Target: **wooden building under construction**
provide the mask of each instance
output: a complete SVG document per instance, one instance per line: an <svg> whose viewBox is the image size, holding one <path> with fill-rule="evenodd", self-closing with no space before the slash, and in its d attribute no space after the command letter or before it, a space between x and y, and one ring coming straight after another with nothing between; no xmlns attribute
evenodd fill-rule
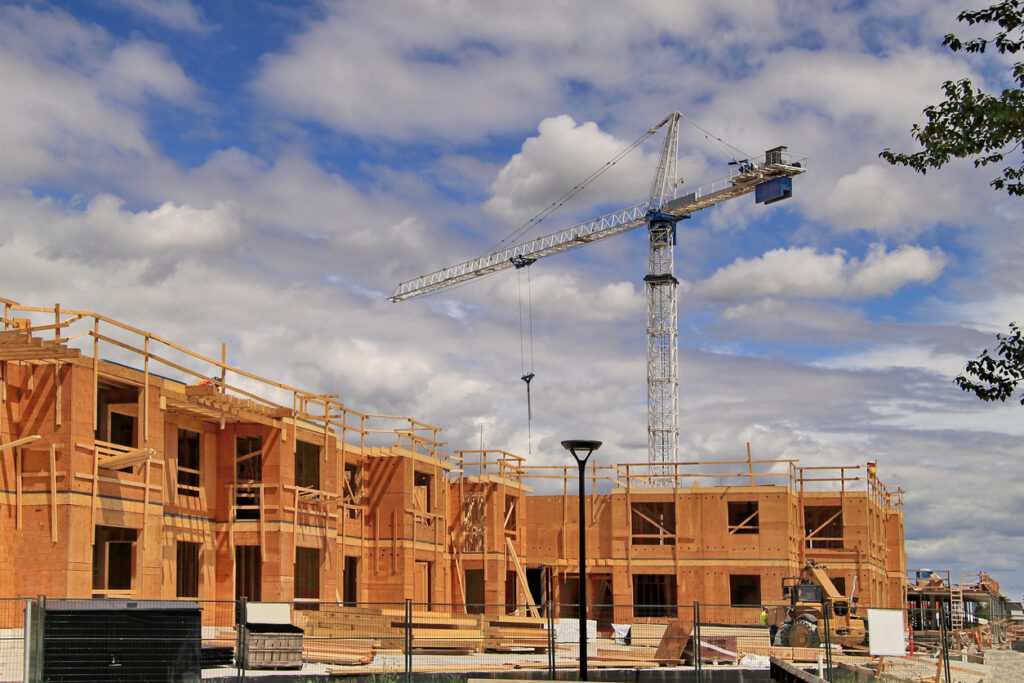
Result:
<svg viewBox="0 0 1024 683"><path fill-rule="evenodd" d="M439 611L474 612L491 603L529 612L535 602L576 603L579 587L577 544L579 525L575 467L529 466L518 456L500 451L446 450L439 429L410 418L358 413L332 395L316 394L259 377L227 364L224 346L216 359L90 311L27 307L0 298L0 533L0 597L26 596L285 601L306 609L323 602L390 603L410 599ZM782 578L796 576L807 559L823 564L841 592L856 590L863 606L903 607L906 578L901 492L886 489L870 464L810 469L792 461L754 460L736 462L596 465L589 467L586 503L588 593L599 623L624 618L602 604L639 616L673 616L674 604L754 604L782 602Z"/></svg>

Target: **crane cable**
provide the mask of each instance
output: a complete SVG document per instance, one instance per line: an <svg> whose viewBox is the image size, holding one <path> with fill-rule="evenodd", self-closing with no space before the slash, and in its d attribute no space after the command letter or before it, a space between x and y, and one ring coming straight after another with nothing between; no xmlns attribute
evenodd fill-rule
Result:
<svg viewBox="0 0 1024 683"><path fill-rule="evenodd" d="M715 135L698 124L684 114L680 114L680 118L702 133L707 140L712 140L718 142L724 147L737 153L746 159L751 159L755 157L726 142L719 136ZM734 162L741 161L737 157L730 153L728 154Z"/></svg>
<svg viewBox="0 0 1024 683"><path fill-rule="evenodd" d="M657 129L650 129L614 156L602 166L580 181L550 204L497 243L484 254L496 251L509 242L516 239L554 213L599 177L609 170L623 158L639 146L657 131Z"/></svg>
<svg viewBox="0 0 1024 683"><path fill-rule="evenodd" d="M530 262L517 267L518 277L519 311L520 335L521 365L522 376L520 377L526 384L527 401L528 455L532 455L532 427L531 382L535 376L533 369L534 360L533 345L532 298L532 285L529 268ZM529 341L529 370L527 370L525 337L527 333L524 327L523 314L522 279L521 275L524 268L527 272L528 331Z"/></svg>

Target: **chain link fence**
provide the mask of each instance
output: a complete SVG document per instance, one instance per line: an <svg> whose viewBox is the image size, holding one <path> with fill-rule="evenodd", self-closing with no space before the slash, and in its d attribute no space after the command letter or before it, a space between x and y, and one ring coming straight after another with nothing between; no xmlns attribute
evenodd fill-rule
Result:
<svg viewBox="0 0 1024 683"><path fill-rule="evenodd" d="M684 668L694 680L712 680L711 669L767 668L769 657L781 658L837 682L853 668L905 679L940 676L943 681L995 679L984 667L981 651L1000 646L986 641L983 628L952 630L948 609L919 607L904 611L908 649L903 656L869 658L866 632L856 632L863 614L842 618L823 612L816 621L783 605L730 605L701 603L667 606L590 604L582 634L577 605L362 603L249 603L241 601L62 600L41 598L0 600L0 681L141 681L256 680L265 675L295 675L299 681L320 677L358 677L365 681L405 683L433 676L450 683L473 677L515 676L539 678L574 678L587 671L616 671L640 681L643 669ZM1022 669L1022 660L1005 665Z"/></svg>

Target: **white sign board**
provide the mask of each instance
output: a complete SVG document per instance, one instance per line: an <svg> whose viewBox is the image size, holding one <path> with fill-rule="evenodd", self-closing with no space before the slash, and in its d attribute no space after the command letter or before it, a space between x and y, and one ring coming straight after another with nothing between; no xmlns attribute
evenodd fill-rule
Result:
<svg viewBox="0 0 1024 683"><path fill-rule="evenodd" d="M868 609L867 614L869 637L869 651L872 656L906 656L906 638L904 616L903 610L881 609Z"/></svg>
<svg viewBox="0 0 1024 683"><path fill-rule="evenodd" d="M290 605L287 603L271 603L249 602L246 606L246 623L275 624L290 624Z"/></svg>

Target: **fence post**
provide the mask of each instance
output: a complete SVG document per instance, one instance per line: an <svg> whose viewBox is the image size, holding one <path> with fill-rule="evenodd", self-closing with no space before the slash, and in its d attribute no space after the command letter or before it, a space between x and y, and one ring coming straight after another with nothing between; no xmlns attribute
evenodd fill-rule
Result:
<svg viewBox="0 0 1024 683"><path fill-rule="evenodd" d="M236 601L236 680L240 683L245 680L245 673L244 662L246 658L245 650L247 643L245 636L246 610L247 599L244 595Z"/></svg>
<svg viewBox="0 0 1024 683"><path fill-rule="evenodd" d="M830 620L830 604L823 595L822 600L821 607L824 623L824 636L826 668L825 680L832 681L833 669Z"/></svg>
<svg viewBox="0 0 1024 683"><path fill-rule="evenodd" d="M548 645L547 652L549 675L550 680L555 680L556 675L555 654L556 643L554 625L554 614L553 605L549 592L548 597L546 610L547 622L547 643Z"/></svg>
<svg viewBox="0 0 1024 683"><path fill-rule="evenodd" d="M412 600L408 597L405 601L404 639L405 669L405 679L406 683L411 683L412 669L412 621L413 617L412 612Z"/></svg>
<svg viewBox="0 0 1024 683"><path fill-rule="evenodd" d="M38 607L36 624L35 628L36 642L35 655L34 659L36 667L35 674L35 679L40 682L43 678L44 660L44 634L46 614L46 596L41 594L38 598Z"/></svg>
<svg viewBox="0 0 1024 683"><path fill-rule="evenodd" d="M701 638L700 633L700 605L699 601L694 601L693 608L694 620L694 626L692 635L694 664L698 681L703 681L702 668L701 647L700 642ZM682 648L685 649L685 641Z"/></svg>
<svg viewBox="0 0 1024 683"><path fill-rule="evenodd" d="M946 683L952 682L950 667L949 656L949 647L947 641L947 634L946 625L941 603L938 603L937 611L940 625L940 638L942 663L944 670Z"/></svg>

